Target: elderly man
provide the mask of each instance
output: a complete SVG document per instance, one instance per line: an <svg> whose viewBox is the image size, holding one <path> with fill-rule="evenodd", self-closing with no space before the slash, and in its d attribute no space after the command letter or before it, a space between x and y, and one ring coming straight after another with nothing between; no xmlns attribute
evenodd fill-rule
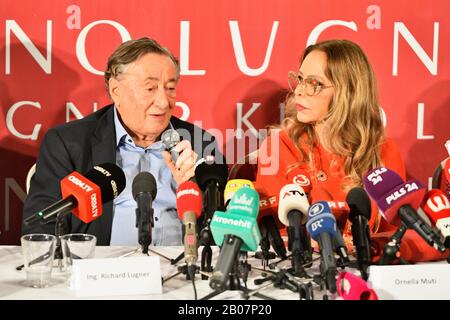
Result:
<svg viewBox="0 0 450 320"><path fill-rule="evenodd" d="M194 176L195 164L198 156L204 157L204 149L217 150L214 139L198 127L172 116L176 100L176 91L180 76L178 62L170 51L148 37L122 43L109 58L105 78L107 90L114 103L99 110L83 119L64 124L50 130L46 134L41 145L35 173L31 181L30 191L24 205L23 220L60 199L60 180L74 170L84 174L95 165L108 162L117 164L124 171L126 178L126 189L115 199L103 205L103 215L87 225L73 215L68 216L66 231L72 233L88 233L97 236L97 245L137 245L138 241L135 212L136 204L131 191L133 178L140 172L148 171L156 178L158 191L153 206L154 210L153 245L182 245L181 224L176 213L175 194L178 185ZM180 154L175 164L161 141L161 134L168 129L173 129L189 133L175 148ZM43 224L23 225L22 234L41 232L54 234L55 224Z"/></svg>

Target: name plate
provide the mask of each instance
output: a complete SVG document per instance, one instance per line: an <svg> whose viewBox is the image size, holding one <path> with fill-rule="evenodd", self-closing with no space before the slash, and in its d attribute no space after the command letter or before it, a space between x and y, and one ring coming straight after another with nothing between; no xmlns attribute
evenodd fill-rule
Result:
<svg viewBox="0 0 450 320"><path fill-rule="evenodd" d="M385 300L437 300L450 299L450 265L439 263L423 263L425 264L409 265L381 266L370 266L368 282L375 291L380 299Z"/></svg>
<svg viewBox="0 0 450 320"><path fill-rule="evenodd" d="M155 256L149 256L147 257L113 258L95 259L87 259L73 260L72 272L70 280L70 288L79 296L98 296L127 295L162 294L162 282L160 266L160 258Z"/></svg>

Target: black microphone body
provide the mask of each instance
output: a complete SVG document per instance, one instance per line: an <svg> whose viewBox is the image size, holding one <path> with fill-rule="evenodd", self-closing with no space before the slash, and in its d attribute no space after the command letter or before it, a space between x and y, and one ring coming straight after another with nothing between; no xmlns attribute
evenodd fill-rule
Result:
<svg viewBox="0 0 450 320"><path fill-rule="evenodd" d="M275 219L272 215L268 215L260 219L260 230L262 234L268 234L268 239L272 247L276 253L281 259L285 260L287 257L287 253L283 239L282 239L278 228L276 224Z"/></svg>
<svg viewBox="0 0 450 320"><path fill-rule="evenodd" d="M368 280L368 272L367 274L368 267L371 263L371 254L370 250L371 246L369 221L371 216L371 204L370 199L365 190L358 187L356 187L350 190L346 198L346 201L350 209L348 217L351 223L351 228L353 243L356 250L356 255L358 267L364 280Z"/></svg>
<svg viewBox="0 0 450 320"><path fill-rule="evenodd" d="M438 251L444 252L446 249L441 240L440 235L435 232L427 223L423 221L415 210L408 204L407 204L400 207L398 211L398 215L403 223L410 229L412 229L416 231L430 246L434 246Z"/></svg>
<svg viewBox="0 0 450 320"><path fill-rule="evenodd" d="M152 174L148 172L141 172L133 179L132 190L133 197L137 203L136 214L136 226L138 230L138 243L141 245L143 253L148 253L148 247L152 241L152 229L154 225L154 218L153 220L154 211L152 205L157 193L157 188L156 181Z"/></svg>
<svg viewBox="0 0 450 320"><path fill-rule="evenodd" d="M59 214L64 214L69 213L78 206L78 202L74 196L70 196L60 200L37 213L25 219L24 222L26 225L30 225L40 220L42 223L47 223L54 220L51 219Z"/></svg>
<svg viewBox="0 0 450 320"><path fill-rule="evenodd" d="M339 229L336 230L336 235L334 239L334 244L336 253L337 253L342 261L340 261L344 264L347 264L349 261L347 249L341 233Z"/></svg>
<svg viewBox="0 0 450 320"><path fill-rule="evenodd" d="M227 286L230 273L238 258L238 254L243 243L242 239L235 235L227 234L224 238L223 242L217 262L210 280L210 287L215 290L221 291L225 290Z"/></svg>
<svg viewBox="0 0 450 320"><path fill-rule="evenodd" d="M288 212L289 228L288 226L289 234L288 248L292 253L292 265L295 271L295 273L299 275L303 273L303 264L305 263L304 250L303 240L304 236L301 229L303 214L300 210L292 210Z"/></svg>
<svg viewBox="0 0 450 320"><path fill-rule="evenodd" d="M206 184L204 194L204 198L207 204L204 211L206 220L211 219L215 211L219 210L224 212L225 208L224 204L223 189L222 192L218 180L209 180Z"/></svg>
<svg viewBox="0 0 450 320"><path fill-rule="evenodd" d="M202 224L202 230L200 235L201 241L203 245L213 245L214 241L210 233L209 225L215 211L225 211L224 198L224 191L228 175L228 166L225 164L220 164L205 162L203 162L196 167L195 172L195 178L199 186L203 193L203 213L199 222Z"/></svg>
<svg viewBox="0 0 450 320"><path fill-rule="evenodd" d="M143 254L145 250L151 244L152 240L152 228L154 225L154 221L153 217L154 213L154 209L152 208L153 196L147 192L141 192L136 195L135 200L137 202L136 215L136 220L138 231L138 235L139 243L144 249Z"/></svg>
<svg viewBox="0 0 450 320"><path fill-rule="evenodd" d="M333 246L334 240L329 233L325 232L319 234L317 240L319 244L321 261L320 267L322 276L324 275L330 291L334 293L336 291L335 284L336 280L335 279L337 273L336 260L334 256L334 250Z"/></svg>
<svg viewBox="0 0 450 320"><path fill-rule="evenodd" d="M352 220L351 229L353 241L356 249L356 255L357 259L358 267L364 280L368 279L367 269L371 263L371 256L370 249L371 245L370 240L370 229L368 223L367 218L361 215L357 215Z"/></svg>

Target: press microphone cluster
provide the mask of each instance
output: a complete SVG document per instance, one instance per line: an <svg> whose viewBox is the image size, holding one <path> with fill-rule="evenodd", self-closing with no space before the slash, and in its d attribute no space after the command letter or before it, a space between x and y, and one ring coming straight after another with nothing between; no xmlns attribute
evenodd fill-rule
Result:
<svg viewBox="0 0 450 320"><path fill-rule="evenodd" d="M83 175L75 171L63 178L60 183L62 199L29 217L24 220L25 225L30 225L37 222L46 223L63 214L67 214L71 212L85 223L89 223L98 218L102 215L102 204L110 201L117 197L125 188L126 181L125 176L121 168L114 164L110 163L104 163L95 166L85 174Z"/></svg>
<svg viewBox="0 0 450 320"><path fill-rule="evenodd" d="M259 195L254 189L246 188L238 189L230 202L225 212L216 211L211 221L211 228L212 234L217 245L221 246L221 250L216 265L210 278L210 287L219 291L225 290L233 267L237 263L238 253L241 251L256 251L261 240L261 236L256 219L259 209Z"/></svg>
<svg viewBox="0 0 450 320"><path fill-rule="evenodd" d="M387 222L395 226L405 225L408 228L415 230L429 245L434 247L441 252L445 252L445 247L442 242L438 233L434 230L420 217L416 211L421 203L425 193L425 189L418 180L412 179L406 182L395 172L383 167L379 167L368 172L364 179L364 187L368 194L377 204Z"/></svg>

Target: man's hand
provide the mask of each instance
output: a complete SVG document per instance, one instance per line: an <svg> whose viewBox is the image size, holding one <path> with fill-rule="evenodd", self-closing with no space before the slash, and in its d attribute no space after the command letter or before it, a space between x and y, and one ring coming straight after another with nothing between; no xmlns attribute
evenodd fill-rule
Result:
<svg viewBox="0 0 450 320"><path fill-rule="evenodd" d="M183 140L174 147L174 150L178 152L179 156L175 164L171 157L171 154L167 151L163 151L162 155L172 174L174 178L178 185L188 180L195 175L195 164L198 156L192 149L190 142L187 140Z"/></svg>

